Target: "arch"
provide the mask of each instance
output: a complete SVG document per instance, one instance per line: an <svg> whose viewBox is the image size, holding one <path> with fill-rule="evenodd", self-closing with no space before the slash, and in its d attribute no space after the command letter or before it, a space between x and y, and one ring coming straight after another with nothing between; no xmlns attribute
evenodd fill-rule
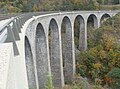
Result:
<svg viewBox="0 0 120 89"><path fill-rule="evenodd" d="M63 62L64 66L63 64L64 70L64 74L65 82L68 83L72 81L73 79L74 74L75 70L75 64L74 60L75 62L74 55L74 49L73 49L74 47L73 42L74 40L73 35L74 33L72 31L72 25L70 20L69 17L65 16L62 21L61 28L62 42L62 50Z"/></svg>
<svg viewBox="0 0 120 89"><path fill-rule="evenodd" d="M111 17L109 14L105 13L105 15L104 13L100 19L100 24L101 24L106 20Z"/></svg>
<svg viewBox="0 0 120 89"><path fill-rule="evenodd" d="M87 20L87 27L91 25L93 28L97 28L98 26L98 20L96 15L92 14L90 14Z"/></svg>
<svg viewBox="0 0 120 89"><path fill-rule="evenodd" d="M36 64L37 70L38 80L39 88L42 89L45 87L47 80L47 76L49 71L48 64L48 60L47 47L46 38L45 34L44 29L41 23L40 22L37 26L36 31L36 36L35 40L36 48Z"/></svg>
<svg viewBox="0 0 120 89"><path fill-rule="evenodd" d="M74 33L75 41L77 39L78 41L78 43L74 42L77 44L77 49L81 50L85 50L85 41L84 43L85 39L85 22L84 18L80 15L77 15L74 21ZM76 28L76 23L78 26ZM77 20L77 23L76 22ZM77 31L76 32L76 30L77 30ZM76 38L76 37L77 37L77 38Z"/></svg>
<svg viewBox="0 0 120 89"><path fill-rule="evenodd" d="M87 44L87 48L91 47L90 46L89 44L90 42L89 38L93 37L92 36L92 34L94 30L95 29L99 27L99 23L97 18L96 15L92 14L90 14L87 20L87 27L86 25L87 29L86 28L87 32L86 30L87 36L87 40L86 38Z"/></svg>
<svg viewBox="0 0 120 89"><path fill-rule="evenodd" d="M62 60L60 50L61 50L60 45L60 41L59 30L57 22L56 23L55 19L51 19L49 25L49 35L48 33L49 37L49 44L50 48L49 46L50 50L49 49L50 53L49 51L50 55L50 59L51 73L53 78L53 82L54 86L58 88L58 87L61 88L64 86L63 71L62 62L61 58Z"/></svg>
<svg viewBox="0 0 120 89"><path fill-rule="evenodd" d="M30 44L28 39L25 35L25 56L26 68L27 72L28 84L29 88L33 88L36 89L36 85L35 76L34 66L33 57Z"/></svg>

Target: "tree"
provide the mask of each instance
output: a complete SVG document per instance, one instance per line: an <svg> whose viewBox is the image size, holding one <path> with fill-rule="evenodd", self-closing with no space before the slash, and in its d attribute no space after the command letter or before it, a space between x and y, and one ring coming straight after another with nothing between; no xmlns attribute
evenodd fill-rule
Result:
<svg viewBox="0 0 120 89"><path fill-rule="evenodd" d="M105 1L106 0L97 0L98 3L104 5Z"/></svg>

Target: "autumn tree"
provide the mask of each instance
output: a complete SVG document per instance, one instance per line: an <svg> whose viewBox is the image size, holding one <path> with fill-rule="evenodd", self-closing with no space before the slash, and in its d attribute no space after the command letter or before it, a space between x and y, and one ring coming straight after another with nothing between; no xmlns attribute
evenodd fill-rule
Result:
<svg viewBox="0 0 120 89"><path fill-rule="evenodd" d="M119 41L120 35L120 25L119 27L120 21L120 14L118 14L112 18L108 19L107 21L103 23L101 27L97 29L92 32L93 36L91 39L88 39L92 42L88 43L88 45L91 45L87 51L85 51L81 52L78 59L76 59L77 61L77 73L81 73L80 74L89 78L93 78L92 79L96 78L96 76L103 81L103 84L105 84L106 80L106 74L110 71L115 67L120 68L120 48L119 43L120 45ZM114 25L113 23L114 20Z"/></svg>

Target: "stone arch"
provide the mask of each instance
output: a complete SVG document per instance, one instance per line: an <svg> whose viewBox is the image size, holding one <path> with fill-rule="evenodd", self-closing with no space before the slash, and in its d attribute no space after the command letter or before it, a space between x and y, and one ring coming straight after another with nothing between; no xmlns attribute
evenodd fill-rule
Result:
<svg viewBox="0 0 120 89"><path fill-rule="evenodd" d="M90 14L87 20L87 27L86 25L87 29L86 28L87 32L86 30L87 36L87 48L91 47L90 46L89 44L90 42L89 38L91 38L93 34L92 34L94 30L95 29L99 27L98 24L99 26L98 22L99 23L96 15L92 14Z"/></svg>
<svg viewBox="0 0 120 89"><path fill-rule="evenodd" d="M50 55L50 60L51 72L53 80L53 82L54 86L58 88L58 87L61 88L64 86L64 80L63 73L62 60L60 59L62 59L60 51L61 50L60 47L60 41L59 30L58 25L55 19L52 18L50 21L49 26L49 37L48 35L49 39L49 44L50 48L49 46L50 50L49 48L50 52L49 51Z"/></svg>
<svg viewBox="0 0 120 89"><path fill-rule="evenodd" d="M96 15L92 14L90 14L87 20L87 28L90 24L93 28L97 28L98 26L98 20Z"/></svg>
<svg viewBox="0 0 120 89"><path fill-rule="evenodd" d="M109 14L105 13L105 15L104 13L100 19L100 24L101 24L109 18L111 17Z"/></svg>
<svg viewBox="0 0 120 89"><path fill-rule="evenodd" d="M32 52L30 44L28 39L25 35L25 56L26 68L27 72L28 84L29 88L33 88L36 89L35 73L34 66L34 65Z"/></svg>
<svg viewBox="0 0 120 89"><path fill-rule="evenodd" d="M61 28L62 42L62 50L63 60L64 74L65 81L66 83L70 83L73 79L73 78L75 71L75 66L74 68L75 64L74 54L74 50L73 47L74 49L73 40L74 42L73 34L74 34L72 30L72 25L70 20L69 17L65 16L62 21Z"/></svg>
<svg viewBox="0 0 120 89"><path fill-rule="evenodd" d="M78 37L75 39L74 40L78 39L78 43L75 43L79 46L77 48L80 50L85 50L85 41L84 43L85 39L85 23L84 19L81 15L77 15L74 21L74 37ZM76 28L76 23L78 26ZM77 23L75 22L78 21ZM76 32L76 30L77 30L77 31Z"/></svg>
<svg viewBox="0 0 120 89"><path fill-rule="evenodd" d="M48 73L49 71L48 64L48 60L47 47L47 43L45 34L44 29L41 23L40 23L37 25L36 32L35 42L36 46L36 64L37 70L38 80L39 88L42 89L45 87L47 80Z"/></svg>

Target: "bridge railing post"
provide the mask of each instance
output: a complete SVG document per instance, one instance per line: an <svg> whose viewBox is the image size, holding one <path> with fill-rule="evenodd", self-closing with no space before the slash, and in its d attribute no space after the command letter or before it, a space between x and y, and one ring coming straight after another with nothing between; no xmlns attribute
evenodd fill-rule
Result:
<svg viewBox="0 0 120 89"><path fill-rule="evenodd" d="M79 38L80 39L79 44L79 50L83 51L87 50L87 23L82 23L80 27L80 31Z"/></svg>
<svg viewBox="0 0 120 89"><path fill-rule="evenodd" d="M22 27L22 20L21 22L22 18L20 17L18 17L21 29Z"/></svg>
<svg viewBox="0 0 120 89"><path fill-rule="evenodd" d="M16 22L19 33L21 33L21 27L19 21L18 17L17 19L16 17Z"/></svg>
<svg viewBox="0 0 120 89"><path fill-rule="evenodd" d="M13 25L12 29L14 34L15 40L20 40L19 33L19 28L18 28L15 20L13 21Z"/></svg>
<svg viewBox="0 0 120 89"><path fill-rule="evenodd" d="M15 39L14 34L10 25L7 25L7 38L5 42L8 43L9 42L13 42L14 55L19 55L19 53L17 45Z"/></svg>

